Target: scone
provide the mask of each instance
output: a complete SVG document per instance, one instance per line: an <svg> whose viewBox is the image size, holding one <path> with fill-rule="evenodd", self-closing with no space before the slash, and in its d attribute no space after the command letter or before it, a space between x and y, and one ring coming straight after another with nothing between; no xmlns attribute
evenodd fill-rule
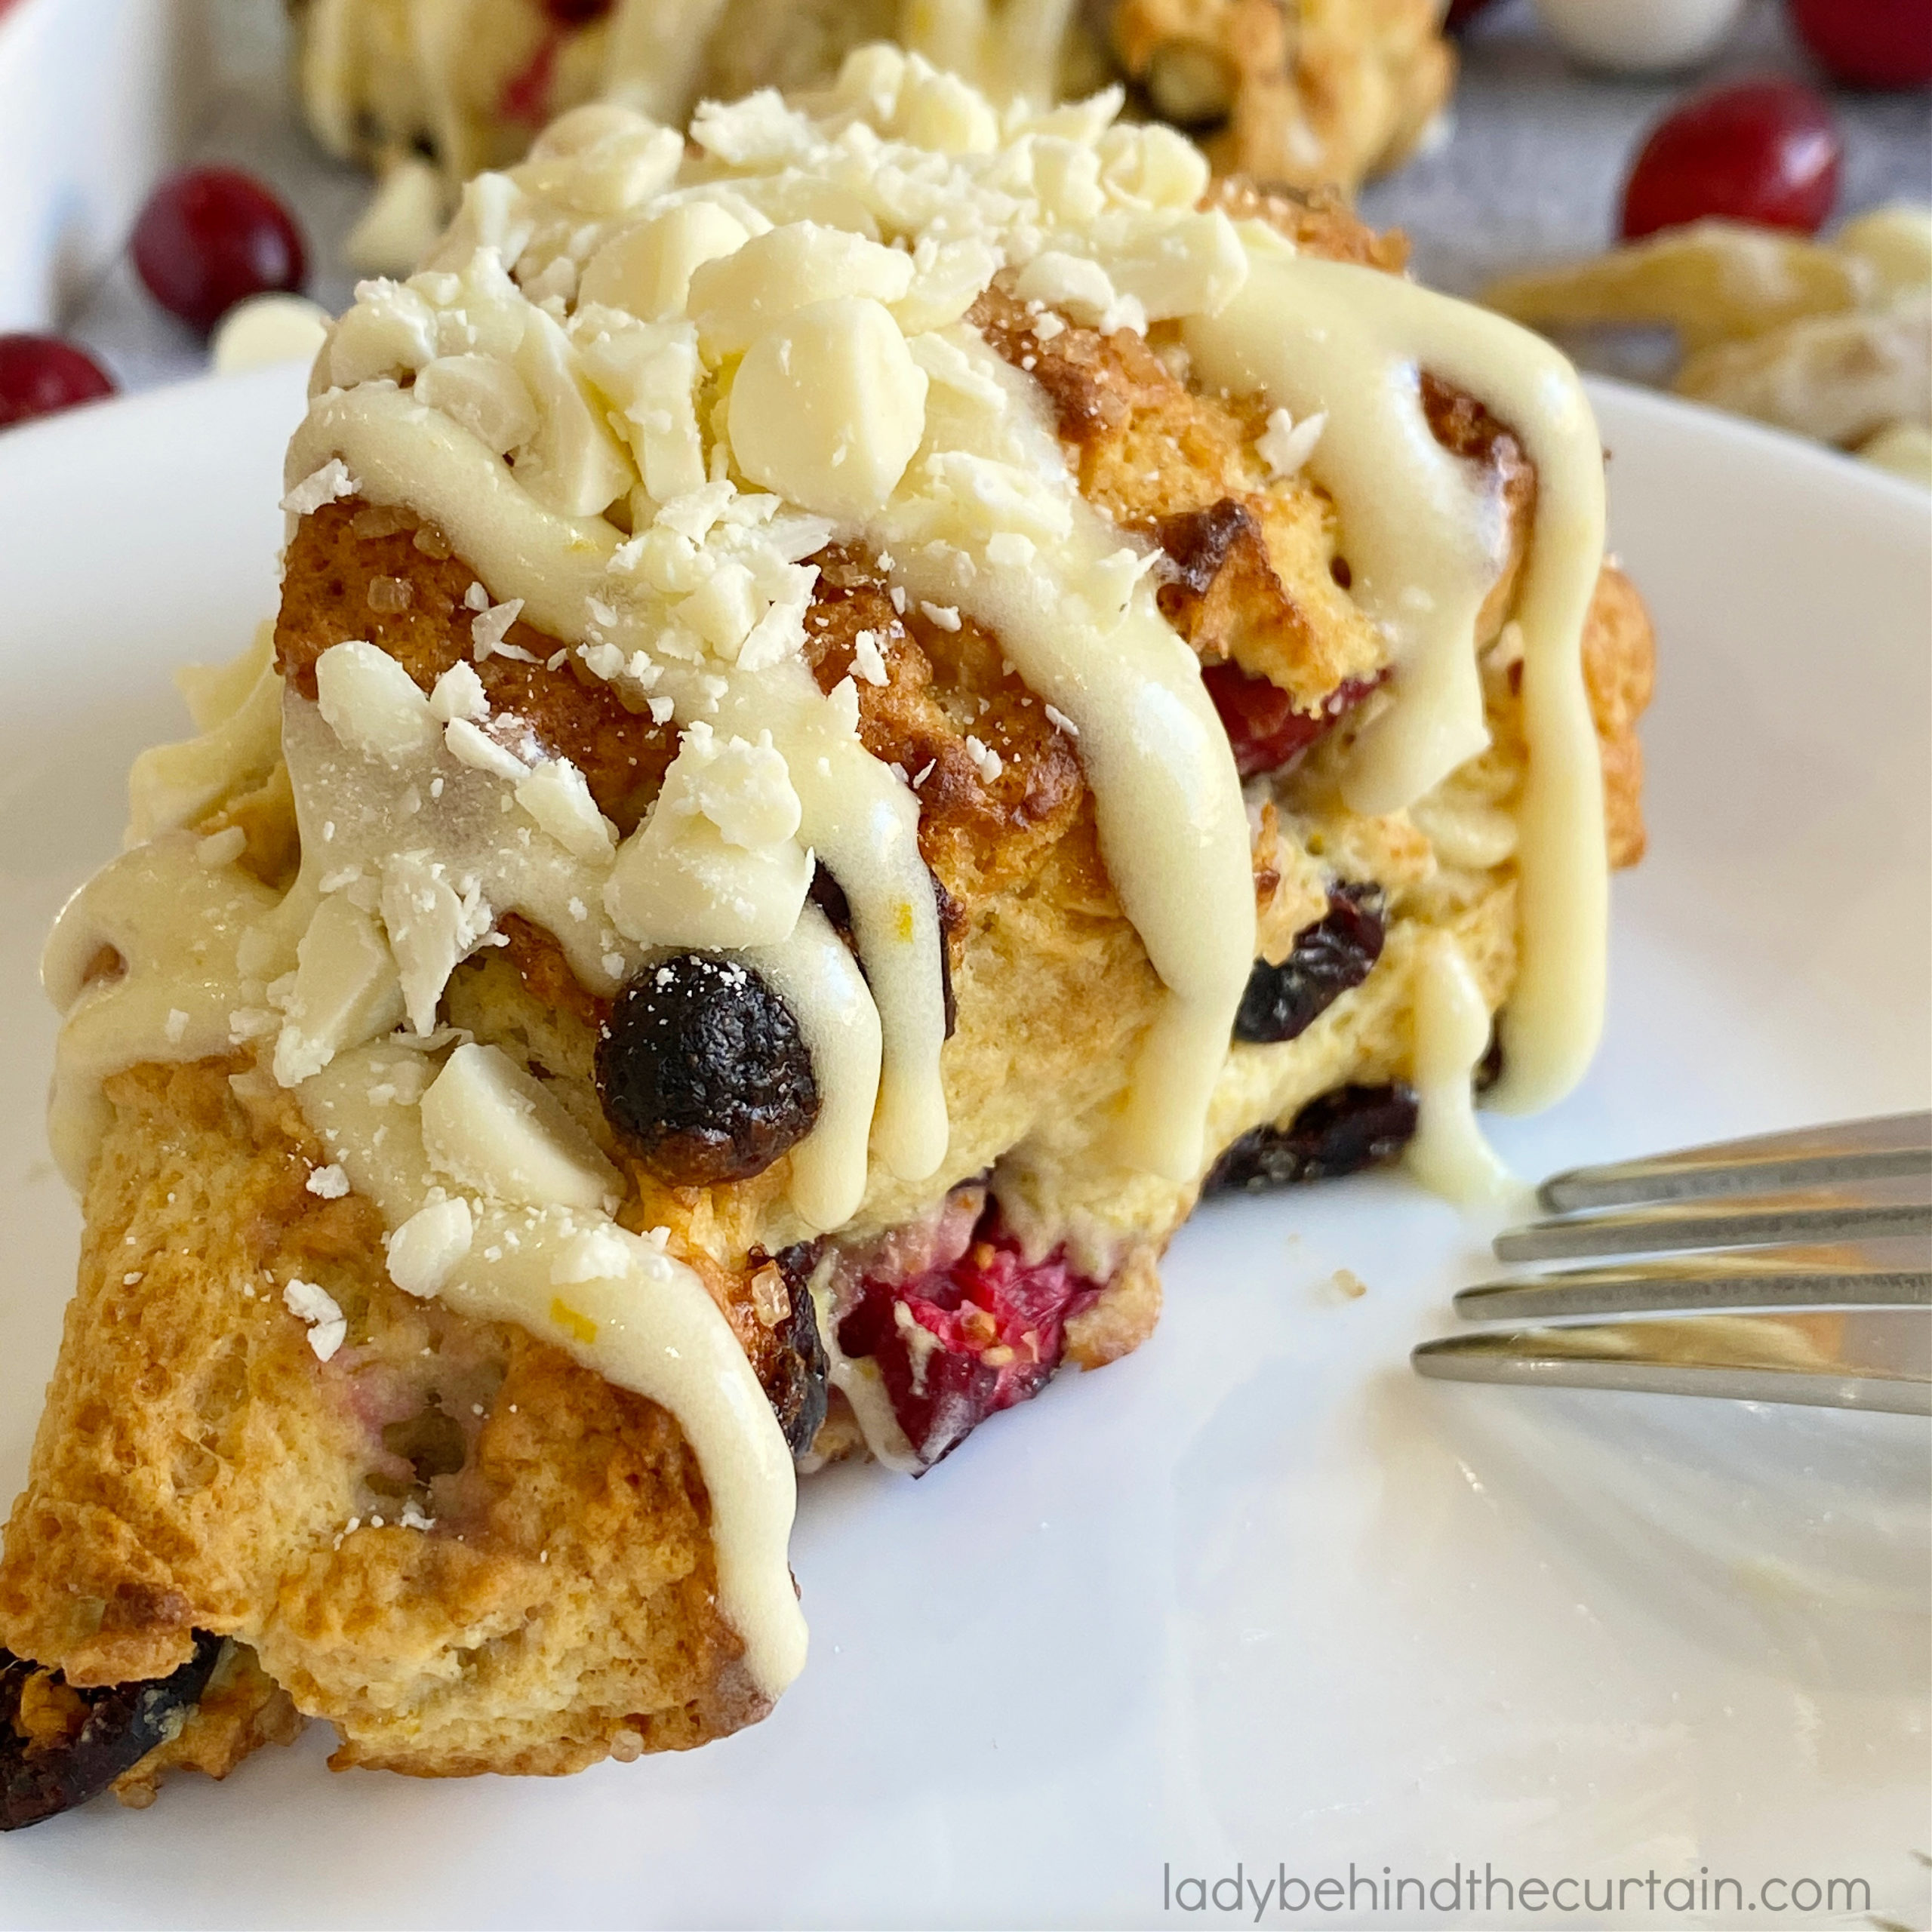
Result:
<svg viewBox="0 0 1932 1932"><path fill-rule="evenodd" d="M429 265L406 284L369 284L330 335L289 459L281 611L251 657L189 684L201 734L137 766L131 842L63 913L45 973L63 1015L51 1132L87 1213L79 1287L0 1574L11 1823L120 1777L136 1799L173 1763L218 1771L304 1715L336 1727L338 1763L433 1775L552 1771L703 1742L761 1716L803 1664L806 1629L786 1554L797 1470L860 1451L917 1472L1072 1363L1104 1364L1153 1329L1161 1252L1204 1188L1318 1177L1408 1149L1423 1180L1466 1194L1494 1177L1471 1102L1533 1109L1567 1091L1589 1060L1602 1007L1607 863L1635 859L1651 636L1635 592L1602 559L1601 452L1574 374L1537 338L1404 279L1398 247L1334 212L1223 182L1170 129L1115 125L1110 103L1005 112L920 59L881 47L855 54L825 94L704 109L685 139L607 104L568 115L517 168L478 178Z"/></svg>
<svg viewBox="0 0 1932 1932"><path fill-rule="evenodd" d="M308 124L329 151L376 168L385 186L349 244L359 266L406 272L430 237L440 202L477 170L513 163L549 119L595 98L620 101L670 125L684 125L702 99L734 99L764 87L791 91L828 85L850 52L869 42L892 40L966 78L998 103L1023 97L1047 106L1120 80L1131 89L1134 111L1161 117L1204 140L1215 168L1279 186L1353 188L1407 157L1448 99L1454 57L1441 31L1441 0L295 0L300 89Z"/></svg>

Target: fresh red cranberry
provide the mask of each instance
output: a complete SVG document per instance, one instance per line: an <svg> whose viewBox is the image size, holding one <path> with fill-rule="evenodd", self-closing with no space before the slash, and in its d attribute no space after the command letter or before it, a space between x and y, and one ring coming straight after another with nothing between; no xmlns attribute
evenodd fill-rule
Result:
<svg viewBox="0 0 1932 1932"><path fill-rule="evenodd" d="M1838 191L1843 146L1829 104L1813 90L1792 81L1764 80L1719 88L1694 96L1673 111L1649 135L1630 171L1624 192L1620 232L1627 241L1710 216L1814 233L1829 214Z"/></svg>
<svg viewBox="0 0 1932 1932"><path fill-rule="evenodd" d="M1041 1260L1027 1262L1017 1241L998 1226L997 1210L989 1206L962 1254L909 1278L864 1278L858 1303L839 1324L839 1346L847 1357L875 1359L901 1427L923 1467L938 1463L988 1416L1032 1396L1049 1380L1062 1358L1066 1318L1092 1303L1104 1286L1077 1274L1060 1249Z"/></svg>
<svg viewBox="0 0 1932 1932"><path fill-rule="evenodd" d="M1847 85L1885 89L1905 89L1932 85L1932 0L1789 0L1792 23L1815 60L1835 79Z"/></svg>
<svg viewBox="0 0 1932 1932"><path fill-rule="evenodd" d="M251 176L230 168L203 167L183 171L163 181L149 198L134 229L131 249L139 276L158 304L205 334L229 309L247 297L266 292L300 291L306 278L306 255L300 231L288 209L272 192Z"/></svg>
<svg viewBox="0 0 1932 1932"><path fill-rule="evenodd" d="M1291 696L1266 678L1251 676L1230 661L1204 669L1202 679L1229 737L1239 775L1244 779L1279 769L1321 738L1340 718L1376 688L1382 679L1349 679L1338 686L1314 715L1297 709Z"/></svg>
<svg viewBox="0 0 1932 1932"><path fill-rule="evenodd" d="M115 383L85 351L58 337L23 333L0 334L0 429L114 393Z"/></svg>

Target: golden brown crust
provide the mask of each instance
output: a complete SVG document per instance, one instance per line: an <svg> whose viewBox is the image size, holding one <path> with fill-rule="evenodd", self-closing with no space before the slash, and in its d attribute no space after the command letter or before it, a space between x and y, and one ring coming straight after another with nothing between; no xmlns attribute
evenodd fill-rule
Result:
<svg viewBox="0 0 1932 1932"><path fill-rule="evenodd" d="M1248 172L1238 171L1217 176L1202 200L1204 208L1218 208L1234 220L1256 220L1266 222L1304 252L1330 260L1352 263L1399 274L1407 266L1410 251L1407 235L1400 229L1375 230L1362 223L1333 187L1319 185L1303 189L1261 184Z"/></svg>
<svg viewBox="0 0 1932 1932"><path fill-rule="evenodd" d="M1654 633L1647 612L1633 584L1614 564L1605 563L1592 602L1583 638L1583 668L1603 761L1607 839L1612 867L1626 868L1639 863L1646 850L1647 835L1642 811L1644 758L1636 724L1651 700L1654 681Z"/></svg>
<svg viewBox="0 0 1932 1932"><path fill-rule="evenodd" d="M949 631L915 608L900 616L891 600L884 575L869 558L836 549L816 556L821 579L806 626L806 654L821 687L829 690L851 673L857 635L869 630L885 660L888 681L883 687L857 679L861 740L869 752L918 782L921 851L952 902L955 931L982 903L1032 877L1045 849L1066 834L1085 808L1086 783L1071 742L1047 720L1043 707L1004 659L995 637L968 617ZM998 775L989 780L966 744L970 735L1000 758Z"/></svg>
<svg viewBox="0 0 1932 1932"><path fill-rule="evenodd" d="M304 517L288 549L275 639L278 667L295 690L313 697L315 658L344 638L365 638L397 659L426 692L456 662L472 658L471 609L464 601L476 574L413 514L347 497ZM530 663L495 654L475 666L492 709L523 718L543 743L577 762L601 809L626 832L637 823L675 751L676 731L625 708L614 690L570 660L568 676L548 669L559 641L519 621L512 626L503 641L538 660Z"/></svg>
<svg viewBox="0 0 1932 1932"><path fill-rule="evenodd" d="M1157 1251L1145 1244L1131 1249L1118 1274L1091 1305L1069 1317L1066 1325L1066 1357L1083 1370L1104 1367L1133 1352L1151 1336L1158 1321L1163 1297Z"/></svg>
<svg viewBox="0 0 1932 1932"><path fill-rule="evenodd" d="M1503 565L1478 616L1475 639L1480 648L1497 635L1512 605L1534 525L1537 487L1536 472L1516 435L1478 400L1425 370L1420 378L1421 402L1432 435L1439 445L1484 472L1483 488L1500 501L1506 547Z"/></svg>
<svg viewBox="0 0 1932 1932"><path fill-rule="evenodd" d="M186 1656L193 1629L238 1635L305 1713L328 1717L343 1735L338 1760L429 1774L571 1770L607 1754L691 1746L762 1715L734 1635L717 1616L704 1485L674 1420L514 1328L467 1323L387 1282L374 1211L356 1195L324 1201L305 1187L318 1153L287 1095L230 1078L235 1063L138 1068L107 1084L116 1115L90 1187L82 1275L24 1493L15 1506L0 1567L0 1642L88 1684L162 1675ZM349 1318L349 1340L328 1364L318 1363L280 1291L293 1276L321 1284ZM404 1527L406 1509L435 1527Z"/></svg>
<svg viewBox="0 0 1932 1932"><path fill-rule="evenodd" d="M1266 413L1259 401L1198 395L1161 355L1137 334L1066 326L1043 340L1027 308L995 287L971 315L997 352L1037 379L1056 408L1060 435L1084 497L1127 530L1179 544L1166 600L1184 635L1208 662L1231 657L1251 675L1268 678L1312 709L1348 678L1373 675L1386 655L1379 637L1335 580L1337 547L1334 505L1313 483L1297 476L1269 487L1251 447Z"/></svg>
<svg viewBox="0 0 1932 1932"><path fill-rule="evenodd" d="M304 1184L318 1153L291 1101L235 1062L137 1069L109 1084L117 1118L91 1189L82 1278L31 1473L0 1561L0 1644L62 1665L82 1684L161 1675L186 1655L193 1629L237 1633L261 1671L183 1731L171 1763L220 1770L291 1721L269 1681L342 1732L337 1759L429 1775L572 1770L602 1756L697 1744L763 1714L714 1604L708 1499L675 1422L513 1328L472 1324L392 1287L368 1204L318 1200ZM823 688L854 674L860 632L872 632L887 681L856 680L865 745L919 785L921 848L943 891L960 1024L942 1062L954 1138L945 1174L913 1187L880 1179L851 1237L869 1240L930 1211L934 1191L999 1165L1002 1209L1057 1225L1073 1211L1121 1230L1106 1289L1067 1325L1069 1358L1096 1367L1139 1346L1158 1316L1158 1244L1190 1193L1107 1170L1091 1146L1161 991L1107 878L1078 757L980 626L897 611L874 559L836 549L820 554L806 655ZM1174 342L1066 328L1043 343L1029 312L995 294L980 315L1000 352L1040 377L1089 498L1166 556L1163 602L1192 646L1314 701L1382 663L1380 643L1337 580L1333 506L1309 480L1267 481L1253 454L1256 406L1192 393ZM1319 752L1261 817L1254 857L1261 952L1278 960L1325 905L1331 873L1383 884L1392 916L1383 961L1296 1042L1235 1050L1211 1129L1223 1142L1342 1082L1401 1078L1411 1055L1411 974L1426 929L1456 931L1492 1004L1514 973L1514 888L1506 873L1455 872L1407 815L1358 820L1331 798ZM298 689L331 644L368 636L424 686L469 651L469 567L414 518L349 500L306 518L291 546L277 650ZM578 986L550 935L509 918L504 947L461 968L447 1001L451 1021L521 1054L607 1143L589 1076L600 1002ZM585 770L605 811L635 824L675 740L555 657L557 641L521 625L509 637L538 662L491 658L478 668L491 697ZM780 1353L754 1284L769 1253L791 1241L783 1164L734 1188L668 1189L634 1168L625 1225L668 1229L764 1375ZM1649 626L1634 591L1608 571L1594 604L1584 657L1604 759L1612 853L1626 863L1642 845L1635 721L1650 693ZM1438 384L1424 395L1439 440L1485 471L1509 512L1512 581L1534 508L1534 476L1506 426ZM288 875L286 778L225 807L263 878ZM1367 232L1332 208L1275 198L1267 218L1302 224L1305 245L1386 266ZM349 1318L349 1341L322 1365L279 1296L293 1275L323 1286ZM1519 782L1521 749L1508 675L1493 668L1488 685L1497 741L1472 783L1492 802ZM851 1448L851 1417L835 1403L817 1453Z"/></svg>

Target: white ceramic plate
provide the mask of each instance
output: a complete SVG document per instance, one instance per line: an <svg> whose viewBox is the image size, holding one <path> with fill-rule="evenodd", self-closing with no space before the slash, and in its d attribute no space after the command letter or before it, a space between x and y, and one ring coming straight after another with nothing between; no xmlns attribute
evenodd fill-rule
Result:
<svg viewBox="0 0 1932 1932"><path fill-rule="evenodd" d="M545 1783L330 1776L321 1735L257 1757L226 1786L183 1779L143 1816L101 1804L0 1842L0 1920L11 1924L1177 1924L1256 1915L1189 1910L1183 1879L1291 1882L1263 1923L1864 1923L1860 1912L1776 1911L1809 1880L1863 1879L1872 1912L1925 1924L1928 1431L1906 1418L1420 1383L1404 1358L1484 1264L1487 1227L1383 1175L1283 1198L1212 1204L1174 1244L1162 1328L1141 1354L1099 1376L1067 1377L917 1483L853 1468L808 1484L792 1552L814 1632L811 1666L766 1724L701 1752ZM1653 856L1617 887L1611 1021L1596 1071L1563 1107L1496 1133L1520 1171L1927 1100L1928 514L1922 495L1801 444L1633 392L1604 390L1617 545L1656 611L1663 666L1647 737ZM235 651L272 599L280 445L300 410L300 379L286 370L115 404L0 441L0 1487L18 1485L72 1278L77 1217L45 1158L38 1109L54 1032L34 981L39 939L64 894L117 844L128 758L182 725L169 668ZM1459 1863L1515 1880L1626 1880L1620 1911L1506 1910L1500 1890L1441 1912L1301 1901L1293 1881L1347 1877L1441 1879ZM1662 1887L1700 1875L1742 1885L1700 1900ZM1351 1301L1332 1279L1345 1266L1369 1287Z"/></svg>

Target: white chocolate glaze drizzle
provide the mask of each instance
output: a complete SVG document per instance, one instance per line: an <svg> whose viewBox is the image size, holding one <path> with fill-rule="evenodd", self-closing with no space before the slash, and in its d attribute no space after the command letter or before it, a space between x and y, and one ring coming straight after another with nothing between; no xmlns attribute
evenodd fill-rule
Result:
<svg viewBox="0 0 1932 1932"><path fill-rule="evenodd" d="M1503 1201L1520 1190L1520 1185L1488 1144L1475 1118L1471 1079L1490 1042L1489 1009L1462 949L1451 934L1438 931L1427 937L1416 965L1413 1077L1418 1102L1417 1127L1405 1154L1406 1164L1425 1186L1452 1201L1464 1203Z"/></svg>
<svg viewBox="0 0 1932 1932"><path fill-rule="evenodd" d="M58 918L42 957L42 984L63 1018L50 1107L49 1136L57 1164L77 1192L84 1188L109 1115L100 1087L104 1078L145 1061L183 1062L233 1051L232 1014L244 1002L235 953L246 933L277 904L275 895L231 863L208 864L193 833L168 831L115 859L74 894Z"/></svg>
<svg viewBox="0 0 1932 1932"><path fill-rule="evenodd" d="M1383 812L1412 803L1487 742L1473 641L1475 616L1498 568L1499 509L1475 497L1465 466L1434 442L1419 404L1421 368L1474 395L1518 435L1537 471L1537 517L1515 614L1524 638L1521 700L1529 757L1518 815L1520 961L1503 1023L1505 1071L1490 1104L1527 1112L1559 1100L1580 1078L1601 1029L1607 920L1607 888L1600 760L1581 669L1580 640L1603 550L1604 503L1601 448L1588 403L1571 365L1547 343L1499 317L1376 270L1296 257L1266 229L1244 226L1254 261L1248 285L1217 316L1189 318L1186 337L1207 378L1238 392L1262 389L1297 415L1326 409L1331 420L1309 466L1337 499L1343 543L1368 607L1388 627L1396 655L1396 704L1364 734L1344 785L1357 810Z"/></svg>

